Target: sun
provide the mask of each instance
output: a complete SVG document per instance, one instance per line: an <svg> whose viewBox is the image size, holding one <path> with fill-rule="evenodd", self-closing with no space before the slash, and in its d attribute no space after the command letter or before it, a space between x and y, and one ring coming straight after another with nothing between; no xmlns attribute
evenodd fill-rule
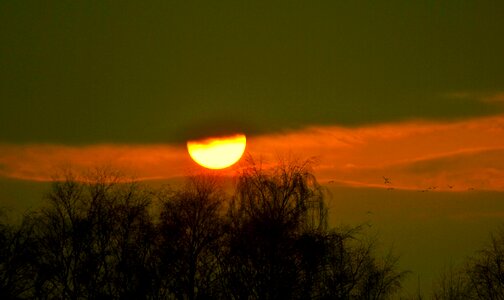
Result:
<svg viewBox="0 0 504 300"><path fill-rule="evenodd" d="M246 145L246 138L244 134L239 134L231 136L209 138L201 140L192 141L188 141L187 144L188 151L191 157L195 162L204 167L210 169L222 169L230 166L236 163L244 153Z"/></svg>

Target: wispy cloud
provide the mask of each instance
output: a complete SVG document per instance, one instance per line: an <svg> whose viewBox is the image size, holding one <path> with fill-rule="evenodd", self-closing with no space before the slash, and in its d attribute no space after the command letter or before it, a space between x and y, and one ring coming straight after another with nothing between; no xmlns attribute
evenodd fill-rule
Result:
<svg viewBox="0 0 504 300"><path fill-rule="evenodd" d="M191 166L190 160L185 154L185 149L181 147L162 145L95 145L82 147L57 145L36 145L0 145L0 169L0 176L22 179L45 181L51 179L62 170L70 168L74 170L81 171L104 166L121 170L142 179L169 178L184 175L184 170Z"/></svg>
<svg viewBox="0 0 504 300"><path fill-rule="evenodd" d="M279 156L290 154L301 158L317 157L316 173L321 182L359 186L432 191L441 190L464 191L473 189L482 190L504 190L504 115L453 122L436 122L414 121L353 128L330 126L315 126L296 131L251 137L248 140L247 150L253 157L261 157L267 161L273 161ZM120 169L135 175L140 179L171 178L186 175L189 170L198 170L183 146L165 145L92 145L84 147L55 145L14 145L2 144L0 148L0 176L32 180L49 180L61 168L87 169L102 165ZM383 176L390 178L391 183L385 183Z"/></svg>
<svg viewBox="0 0 504 300"><path fill-rule="evenodd" d="M453 92L443 95L448 98L455 99L469 99L491 104L504 104L504 91L484 92L459 91L457 92Z"/></svg>
<svg viewBox="0 0 504 300"><path fill-rule="evenodd" d="M251 152L264 154L268 152L272 158L277 153L291 153L317 156L319 161L317 172L322 180L354 185L390 187L408 189L431 190L504 189L504 116L497 116L454 122L406 122L350 129L338 127L315 127L296 132L259 137L251 145ZM384 184L383 175L391 179L392 184Z"/></svg>
<svg viewBox="0 0 504 300"><path fill-rule="evenodd" d="M497 103L504 104L504 92L500 92L489 95L488 95L482 98L483 101L490 103Z"/></svg>

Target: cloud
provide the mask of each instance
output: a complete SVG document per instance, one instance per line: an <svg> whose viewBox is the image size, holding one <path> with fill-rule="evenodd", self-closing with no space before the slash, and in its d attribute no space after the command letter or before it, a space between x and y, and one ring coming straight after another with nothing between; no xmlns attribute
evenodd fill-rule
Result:
<svg viewBox="0 0 504 300"><path fill-rule="evenodd" d="M482 98L482 99L484 102L493 103L497 103L504 104L504 92L497 92L499 93L492 94Z"/></svg>
<svg viewBox="0 0 504 300"><path fill-rule="evenodd" d="M504 190L504 115L453 122L437 122L415 121L393 123L354 128L334 126L316 126L294 131L249 137L246 151L254 157L260 157L266 161L274 161L280 156L289 155L302 158L316 157L317 163L314 169L320 181L324 183L332 182L346 185L403 189L465 191L470 189L487 190ZM90 145L85 147L54 145L24 145L2 144L0 148L0 176L31 180L49 180L60 168L69 167L79 170L105 165L132 173L141 179L168 178L183 176L198 168L190 159L184 147L175 145ZM391 184L384 184L383 176L391 178ZM235 172L235 168L226 172Z"/></svg>
<svg viewBox="0 0 504 300"><path fill-rule="evenodd" d="M466 190L471 188L486 189L504 189L504 139L504 116L496 116L456 122L406 122L356 128L326 127L315 127L296 132L258 137L250 147L252 152L264 155L266 151L272 159L276 153L293 153L302 156L317 156L319 163L317 170L320 179L324 181L334 181L349 185L387 187L407 189L423 189L437 186L437 190ZM390 177L393 185L384 184L383 176Z"/></svg>
<svg viewBox="0 0 504 300"><path fill-rule="evenodd" d="M416 189L422 191L437 191L441 190L462 191L475 189L482 190L504 190L504 148L499 149L469 149L450 153L446 153L436 157L416 159L373 166L355 167L340 170L340 177L349 182L358 185L406 189ZM385 184L383 178L384 174L391 179L392 184Z"/></svg>
<svg viewBox="0 0 504 300"><path fill-rule="evenodd" d="M493 104L504 104L504 91L486 92L476 92L462 91L454 92L445 94L444 96L451 99L470 100L476 100L484 103Z"/></svg>
<svg viewBox="0 0 504 300"><path fill-rule="evenodd" d="M50 180L63 169L71 168L78 171L82 171L97 167L105 166L121 170L131 174L141 179L171 178L184 175L185 170L192 167L190 159L185 156L185 148L165 145L96 145L81 147L75 147L56 145L37 145L0 145L0 165L4 165L0 172L1 176L21 179L43 181Z"/></svg>

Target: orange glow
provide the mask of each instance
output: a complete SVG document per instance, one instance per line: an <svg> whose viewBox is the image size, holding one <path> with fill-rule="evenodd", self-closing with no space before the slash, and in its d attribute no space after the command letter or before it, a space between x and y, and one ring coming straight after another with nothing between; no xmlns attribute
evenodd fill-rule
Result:
<svg viewBox="0 0 504 300"><path fill-rule="evenodd" d="M213 138L195 141L188 141L187 144L188 151L192 159L201 166L211 169L222 169L230 166L236 163L240 159L244 152L246 145L246 139L245 135L242 134L234 136L228 137Z"/></svg>
<svg viewBox="0 0 504 300"><path fill-rule="evenodd" d="M297 130L248 137L247 151L251 156L268 164L285 155L302 158L316 157L316 163L313 169L320 183L347 185L359 187L391 188L424 191L471 192L481 190L504 190L504 115L492 116L447 122L411 121L350 128L335 126L314 126ZM101 166L106 166L142 180L178 178L202 170L187 154L187 146L175 144L105 144L81 146L28 144L4 144L0 143L0 181L4 178L47 181L62 169L70 168L78 172ZM392 184L385 184L383 177L391 178ZM231 169L227 169L232 177ZM197 142L205 145L204 141ZM227 139L240 137L234 136Z"/></svg>

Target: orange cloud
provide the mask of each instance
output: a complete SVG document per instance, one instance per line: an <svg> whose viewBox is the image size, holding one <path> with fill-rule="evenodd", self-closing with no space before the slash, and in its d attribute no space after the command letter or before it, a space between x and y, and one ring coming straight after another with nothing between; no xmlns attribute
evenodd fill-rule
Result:
<svg viewBox="0 0 504 300"><path fill-rule="evenodd" d="M76 147L56 145L0 145L0 176L31 180L47 181L63 169L70 168L74 170L81 171L103 166L121 170L142 179L170 178L185 175L186 170L192 167L191 160L187 157L185 148L181 147L161 145L97 145L81 147Z"/></svg>
<svg viewBox="0 0 504 300"><path fill-rule="evenodd" d="M387 188L425 190L429 191L442 190L464 191L469 189L504 190L504 115L451 122L412 121L354 128L346 128L334 126L315 126L296 131L249 137L246 151L254 157L261 157L268 161L274 161L276 157L288 154L302 158L316 157L318 162L314 170L320 181L359 186L373 186ZM187 175L192 170L198 170L183 146L165 145L95 145L80 147L49 145L5 145L0 145L0 176L32 180L48 180L60 168L88 169L96 166L105 165L132 173L141 179L170 178ZM385 184L383 176L390 178L391 184Z"/></svg>
<svg viewBox="0 0 504 300"><path fill-rule="evenodd" d="M448 98L455 99L471 99L480 101L485 103L494 104L504 104L504 91L483 92L458 91L460 92L454 92L443 95Z"/></svg>
<svg viewBox="0 0 504 300"><path fill-rule="evenodd" d="M293 153L299 155L318 156L317 176L323 181L335 181L343 184L413 189L448 190L487 189L494 190L504 190L504 116L496 116L455 122L429 122L415 121L355 128L327 127L314 127L295 132L258 137L251 142L250 152L263 154L267 151L272 158L276 153ZM383 175L391 179L392 184L384 184Z"/></svg>
<svg viewBox="0 0 504 300"><path fill-rule="evenodd" d="M491 103L504 103L504 92L498 92L500 93L496 93L483 98L483 101Z"/></svg>

